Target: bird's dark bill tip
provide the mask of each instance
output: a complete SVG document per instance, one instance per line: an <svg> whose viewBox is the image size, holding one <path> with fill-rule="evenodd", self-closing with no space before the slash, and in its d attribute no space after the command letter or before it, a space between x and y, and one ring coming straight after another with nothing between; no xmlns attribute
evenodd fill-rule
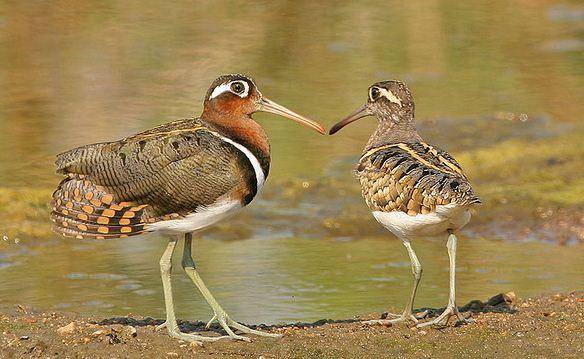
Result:
<svg viewBox="0 0 584 359"><path fill-rule="evenodd" d="M329 135L333 135L340 130L343 126L337 126L337 124L336 124L332 127L331 127L328 133Z"/></svg>

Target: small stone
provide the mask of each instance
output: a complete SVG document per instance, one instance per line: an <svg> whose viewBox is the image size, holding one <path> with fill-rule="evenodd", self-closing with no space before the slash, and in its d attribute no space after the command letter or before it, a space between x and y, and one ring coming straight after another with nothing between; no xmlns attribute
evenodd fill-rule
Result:
<svg viewBox="0 0 584 359"><path fill-rule="evenodd" d="M422 330L421 330L417 333L420 335L425 335L428 333L426 331Z"/></svg>
<svg viewBox="0 0 584 359"><path fill-rule="evenodd" d="M121 343L122 341L116 333L112 331L111 333L106 334L109 344L111 344L113 345Z"/></svg>
<svg viewBox="0 0 584 359"><path fill-rule="evenodd" d="M203 347L203 343L202 342L194 341L189 343L189 347L194 348Z"/></svg>
<svg viewBox="0 0 584 359"><path fill-rule="evenodd" d="M75 331L76 327L74 322L72 322L67 325L59 328L57 329L57 333L61 335L64 335L73 333Z"/></svg>
<svg viewBox="0 0 584 359"><path fill-rule="evenodd" d="M166 355L168 357L177 357L179 356L178 353L174 352L167 352Z"/></svg>
<svg viewBox="0 0 584 359"><path fill-rule="evenodd" d="M512 303L516 301L517 299L517 297L515 293L513 292L508 292L503 295L506 302L508 303Z"/></svg>
<svg viewBox="0 0 584 359"><path fill-rule="evenodd" d="M29 336L25 335L23 336L22 337L21 335L20 340L28 340L29 338Z"/></svg>
<svg viewBox="0 0 584 359"><path fill-rule="evenodd" d="M135 327L131 326L125 326L123 329L123 334L130 337L136 337L137 335L137 331Z"/></svg>
<svg viewBox="0 0 584 359"><path fill-rule="evenodd" d="M105 331L103 330L98 330L94 331L91 335L93 337L101 336L101 335L105 333Z"/></svg>

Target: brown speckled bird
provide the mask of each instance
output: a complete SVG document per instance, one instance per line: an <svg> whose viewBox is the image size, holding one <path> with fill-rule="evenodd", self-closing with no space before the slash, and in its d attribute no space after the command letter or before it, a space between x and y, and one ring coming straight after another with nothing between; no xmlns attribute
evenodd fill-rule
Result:
<svg viewBox="0 0 584 359"><path fill-rule="evenodd" d="M179 237L184 235L185 241L182 263L183 268L213 309L214 315L208 326L216 319L231 338L249 341L247 337L235 334L230 327L245 333L270 336L276 335L253 330L232 320L216 301L197 273L191 254L192 234L234 214L252 201L264 184L270 167L270 148L266 132L251 117L256 111L265 111L286 117L324 133L321 125L297 114L263 97L252 78L237 74L220 76L212 84L206 95L201 116L197 118L174 121L117 141L86 145L58 155L56 162L57 172L66 176L53 194L51 218L56 232L68 237L101 239L118 238L149 232L161 232L172 236L160 262L167 316L164 325L172 337L187 341L214 341L224 337L207 337L180 332L175 318L170 277L172 256Z"/></svg>
<svg viewBox="0 0 584 359"><path fill-rule="evenodd" d="M460 314L455 304L455 260L457 239L454 233L468 223L471 216L470 209L480 203L461 167L455 159L443 150L425 143L416 130L414 118L414 102L410 91L404 83L397 81L386 81L373 84L369 89L367 103L331 128L330 133L332 135L346 125L363 117L373 115L378 119L378 127L369 139L356 169L356 176L361 185L363 196L375 219L383 226L403 241L410 257L414 278L410 299L401 315L393 315L395 319L386 319L367 321L368 324L388 324L411 320L418 324L418 320L412 312L415 295L421 277L422 269L410 241L418 237L447 236L447 247L450 260L450 291L448 304L445 311L438 317L417 326L447 323L450 317L455 315L461 320L467 321Z"/></svg>

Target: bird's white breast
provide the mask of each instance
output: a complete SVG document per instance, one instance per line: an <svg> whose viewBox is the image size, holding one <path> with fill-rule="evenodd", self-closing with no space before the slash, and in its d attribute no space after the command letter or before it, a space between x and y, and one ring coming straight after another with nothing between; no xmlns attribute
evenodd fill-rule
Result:
<svg viewBox="0 0 584 359"><path fill-rule="evenodd" d="M190 233L202 230L214 224L235 214L243 207L239 200L227 199L221 199L211 205L199 207L196 212L190 214L183 218L179 219L162 221L154 223L148 226L148 231L157 231L170 234L179 234Z"/></svg>
<svg viewBox="0 0 584 359"><path fill-rule="evenodd" d="M438 205L434 213L423 214L419 214L412 216L400 211L393 211L389 212L375 211L372 214L377 221L399 238L409 240L419 237L431 237L446 234L448 229L458 230L468 223L471 217L469 208L455 204L449 204L447 205Z"/></svg>

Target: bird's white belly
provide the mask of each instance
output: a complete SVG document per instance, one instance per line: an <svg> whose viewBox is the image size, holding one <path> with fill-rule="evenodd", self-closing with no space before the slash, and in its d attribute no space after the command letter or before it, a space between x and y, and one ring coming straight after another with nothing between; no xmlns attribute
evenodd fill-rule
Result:
<svg viewBox="0 0 584 359"><path fill-rule="evenodd" d="M149 231L156 231L168 234L179 234L190 233L202 230L210 226L235 214L243 207L240 201L229 199L222 199L209 206L203 207L197 210L197 212L190 214L183 218L179 219L162 221L151 224L148 228Z"/></svg>
<svg viewBox="0 0 584 359"><path fill-rule="evenodd" d="M446 234L448 229L458 230L469 222L471 215L468 207L463 207L453 204L437 206L436 212L411 216L406 213L399 211L386 212L376 211L372 213L374 217L378 222L395 235L400 238L410 240L419 237L431 237Z"/></svg>

